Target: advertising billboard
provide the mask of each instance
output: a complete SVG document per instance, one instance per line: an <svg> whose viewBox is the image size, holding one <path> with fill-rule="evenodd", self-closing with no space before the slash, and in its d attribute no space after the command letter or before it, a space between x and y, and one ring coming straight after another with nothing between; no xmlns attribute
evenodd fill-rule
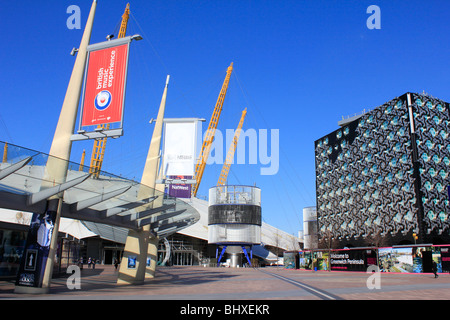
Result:
<svg viewBox="0 0 450 320"><path fill-rule="evenodd" d="M165 176L194 176L194 168L196 159L197 139L197 132L198 120L180 119L165 119L164 132L163 155L163 172Z"/></svg>
<svg viewBox="0 0 450 320"><path fill-rule="evenodd" d="M442 247L440 248L440 252L442 267L441 266L442 271L440 272L450 273L450 247Z"/></svg>
<svg viewBox="0 0 450 320"><path fill-rule="evenodd" d="M417 272L421 272L417 270L418 263L418 259L417 255L412 247L394 248L389 247L387 248L381 248L378 250L379 254L379 267L381 272L399 272L406 273Z"/></svg>
<svg viewBox="0 0 450 320"><path fill-rule="evenodd" d="M289 269L298 269L298 253L296 252L284 252L283 254L283 258L284 268Z"/></svg>
<svg viewBox="0 0 450 320"><path fill-rule="evenodd" d="M56 212L48 210L45 214L40 214L34 213L32 219L23 255L16 280L16 286L36 287L40 288L42 285L45 268L47 263L54 226L56 218Z"/></svg>
<svg viewBox="0 0 450 320"><path fill-rule="evenodd" d="M331 270L342 271L366 271L368 266L372 265L376 265L376 251L372 249L360 249L356 250L338 250L330 252L330 260Z"/></svg>
<svg viewBox="0 0 450 320"><path fill-rule="evenodd" d="M201 137L201 119L193 118L180 118L176 119L164 119L164 129L163 133L164 137L162 151L162 165L161 169L165 178L174 180L193 179L195 172L196 155L198 154L196 147L200 145L199 140ZM191 184L187 183L170 183L167 187L169 195L178 198L191 198Z"/></svg>
<svg viewBox="0 0 450 320"><path fill-rule="evenodd" d="M84 89L82 99L82 110L81 114L80 127L93 126L117 122L122 123L127 71L130 38L127 38L104 42L99 44L88 46L88 55L84 83Z"/></svg>
<svg viewBox="0 0 450 320"><path fill-rule="evenodd" d="M450 245L416 245L414 246L405 246L373 248L334 249L329 251L323 250L299 252L299 268L309 270L328 270L329 265L331 271L366 271L370 265L378 266L380 272L399 273L432 273L432 263L435 261L438 273L450 273Z"/></svg>

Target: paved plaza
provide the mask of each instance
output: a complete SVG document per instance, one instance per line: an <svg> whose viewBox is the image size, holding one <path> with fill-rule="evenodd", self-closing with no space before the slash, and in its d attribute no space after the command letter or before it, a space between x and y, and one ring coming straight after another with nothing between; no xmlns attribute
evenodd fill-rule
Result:
<svg viewBox="0 0 450 320"><path fill-rule="evenodd" d="M81 288L69 290L66 277L54 279L49 294L39 295L15 294L13 281L0 281L0 300L12 299L43 300L192 300L200 301L211 300L450 300L450 274L440 274L436 280L433 274L408 274L380 273L379 289L368 289L367 282L371 274L352 272L336 272L296 270L288 270L281 267L270 267L257 269L249 268L216 268L194 267L157 267L157 278L148 280L142 285L129 286L116 284L117 274L113 267L97 265L95 270L84 268L81 272Z"/></svg>

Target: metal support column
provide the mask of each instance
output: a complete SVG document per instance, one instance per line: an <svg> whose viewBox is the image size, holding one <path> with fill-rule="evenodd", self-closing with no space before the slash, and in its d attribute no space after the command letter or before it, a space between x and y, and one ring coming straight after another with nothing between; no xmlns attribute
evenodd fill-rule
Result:
<svg viewBox="0 0 450 320"><path fill-rule="evenodd" d="M217 261L217 267L219 267L220 261L226 250L227 246L224 246Z"/></svg>
<svg viewBox="0 0 450 320"><path fill-rule="evenodd" d="M251 263L251 259L249 257L246 249L245 246L242 246L243 251L245 256L246 257L248 262L251 268L252 265Z"/></svg>

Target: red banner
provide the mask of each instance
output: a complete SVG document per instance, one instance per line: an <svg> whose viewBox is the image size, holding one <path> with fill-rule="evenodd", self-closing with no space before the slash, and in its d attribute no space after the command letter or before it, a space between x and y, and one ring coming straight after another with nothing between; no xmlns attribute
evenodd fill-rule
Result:
<svg viewBox="0 0 450 320"><path fill-rule="evenodd" d="M85 88L81 126L89 126L117 122L121 122L123 113L124 95L128 56L128 44L112 47L90 52L89 56Z"/></svg>

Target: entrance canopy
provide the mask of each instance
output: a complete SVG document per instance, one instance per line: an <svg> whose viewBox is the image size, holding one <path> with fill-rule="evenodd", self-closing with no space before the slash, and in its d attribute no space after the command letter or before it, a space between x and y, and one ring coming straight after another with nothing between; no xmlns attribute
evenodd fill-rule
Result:
<svg viewBox="0 0 450 320"><path fill-rule="evenodd" d="M8 209L39 213L44 213L46 209L46 199L62 193L63 203L61 210L61 216L102 225L131 229L139 229L145 225L150 225L151 232L156 236L166 236L176 232L197 222L200 217L199 213L189 204L140 183L104 172L100 172L99 176L95 177L89 173L89 168L78 164L55 158L40 152L13 145L8 145L0 141L0 147L4 150L3 161L0 165L0 207ZM67 174L65 181L52 181L51 168L46 164L51 163L59 163L68 167Z"/></svg>

